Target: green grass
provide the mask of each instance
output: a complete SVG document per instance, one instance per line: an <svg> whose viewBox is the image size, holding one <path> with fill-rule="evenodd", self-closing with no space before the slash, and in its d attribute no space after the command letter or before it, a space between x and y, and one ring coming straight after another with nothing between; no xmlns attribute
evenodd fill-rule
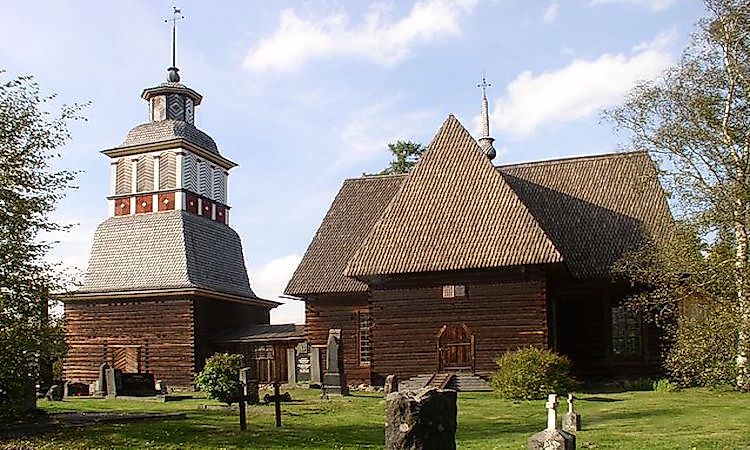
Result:
<svg viewBox="0 0 750 450"><path fill-rule="evenodd" d="M239 432L237 412L200 410L199 404L219 404L202 399L165 403L116 400L68 400L56 403L40 401L39 406L50 411L131 411L186 412L187 420L104 425L63 431L25 440L7 442L7 448L75 449L94 448L240 448L338 449L383 447L384 402L380 395L359 393L349 398L322 401L315 390L292 390L292 396L298 402L282 404L284 427L274 427L273 405L248 407L248 431ZM608 394L581 394L578 403L584 428L577 436L579 449L731 449L750 448L750 396L732 392L722 393L699 389L691 389L678 392L631 392ZM512 402L499 399L491 393L460 393L459 398L459 422L457 440L459 449L524 449L529 436L543 428L546 421L544 401Z"/></svg>

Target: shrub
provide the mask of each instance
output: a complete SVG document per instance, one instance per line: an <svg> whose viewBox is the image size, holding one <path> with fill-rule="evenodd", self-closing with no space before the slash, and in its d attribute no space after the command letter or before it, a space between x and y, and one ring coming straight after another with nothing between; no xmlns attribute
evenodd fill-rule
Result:
<svg viewBox="0 0 750 450"><path fill-rule="evenodd" d="M239 370L244 366L244 359L243 355L238 354L216 353L207 359L205 365L204 369L195 376L195 382L198 388L206 393L208 397L225 403L229 405L239 400L241 392L241 384L239 380Z"/></svg>
<svg viewBox="0 0 750 450"><path fill-rule="evenodd" d="M672 380L683 386L694 386L717 387L735 383L736 373L735 357L737 352L737 326L732 314L717 308L712 310L689 317L682 317L672 336L672 344L666 355L664 365Z"/></svg>
<svg viewBox="0 0 750 450"><path fill-rule="evenodd" d="M496 361L499 368L492 378L491 383L496 392L503 398L510 399L543 399L550 393L564 394L572 390L576 384L570 373L571 362L568 357L558 355L550 351L532 347L529 347L506 353Z"/></svg>
<svg viewBox="0 0 750 450"><path fill-rule="evenodd" d="M672 382L668 379L663 378L653 382L652 389L656 392L675 392L680 391L680 387L676 384Z"/></svg>

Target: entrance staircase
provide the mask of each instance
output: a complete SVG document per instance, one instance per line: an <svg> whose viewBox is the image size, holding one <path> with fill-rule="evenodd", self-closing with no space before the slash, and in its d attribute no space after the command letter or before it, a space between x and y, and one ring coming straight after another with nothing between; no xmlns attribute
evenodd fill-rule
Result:
<svg viewBox="0 0 750 450"><path fill-rule="evenodd" d="M401 382L399 388L403 390L417 390L426 387L433 387L447 389L453 389L464 392L488 392L493 390L486 380L472 373L462 373L437 373L421 374Z"/></svg>

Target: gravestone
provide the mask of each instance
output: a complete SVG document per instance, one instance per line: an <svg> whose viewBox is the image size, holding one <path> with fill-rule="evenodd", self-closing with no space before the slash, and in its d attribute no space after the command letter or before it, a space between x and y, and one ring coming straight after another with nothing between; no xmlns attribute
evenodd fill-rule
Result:
<svg viewBox="0 0 750 450"><path fill-rule="evenodd" d="M118 390L117 395L132 396L153 396L156 394L155 383L155 379L153 373L120 373L121 386Z"/></svg>
<svg viewBox="0 0 750 450"><path fill-rule="evenodd" d="M49 389L45 396L46 399L50 401L62 401L64 392L62 387L57 384L53 384Z"/></svg>
<svg viewBox="0 0 750 450"><path fill-rule="evenodd" d="M573 434L557 429L557 394L550 394L546 403L547 413L547 428L529 438L528 445L528 450L575 450L576 446L576 440Z"/></svg>
<svg viewBox="0 0 750 450"><path fill-rule="evenodd" d="M294 351L295 362L294 366L295 370L295 377L296 383L300 383L307 384L311 382L311 362L310 347L307 342L301 342L296 345Z"/></svg>
<svg viewBox="0 0 750 450"><path fill-rule="evenodd" d="M322 384L321 356L320 351L320 347L313 346L310 350L310 361L311 365L310 370L310 387L320 387Z"/></svg>
<svg viewBox="0 0 750 450"><path fill-rule="evenodd" d="M243 394L247 404L255 404L259 403L259 385L254 363L251 366L240 369L239 377L244 389Z"/></svg>
<svg viewBox="0 0 750 450"><path fill-rule="evenodd" d="M386 396L385 448L391 450L456 450L455 436L457 428L457 392L453 390L441 390L434 388L424 388L416 392L410 391L392 392Z"/></svg>
<svg viewBox="0 0 750 450"><path fill-rule="evenodd" d="M569 394L567 399L568 403L568 412L563 415L562 424L562 429L567 432L574 433L581 430L581 415L575 411L574 402L574 398L572 394Z"/></svg>
<svg viewBox="0 0 750 450"><path fill-rule="evenodd" d="M326 351L327 369L323 376L323 388L325 396L340 396L349 394L344 371L343 356L343 350L341 338L341 329L330 329Z"/></svg>
<svg viewBox="0 0 750 450"><path fill-rule="evenodd" d="M89 396L89 385L84 383L75 383L65 381L63 391L64 397L79 396Z"/></svg>
<svg viewBox="0 0 750 450"><path fill-rule="evenodd" d="M94 393L98 396L106 396L108 391L107 388L107 371L109 367L106 362L100 365L96 392Z"/></svg>
<svg viewBox="0 0 750 450"><path fill-rule="evenodd" d="M107 396L111 397L115 397L119 395L124 395L120 392L122 388L121 379L122 374L121 370L107 367L106 372L105 383Z"/></svg>
<svg viewBox="0 0 750 450"><path fill-rule="evenodd" d="M157 393L158 394L163 395L167 395L169 391L168 390L168 384L163 380L157 380L155 384L155 389Z"/></svg>
<svg viewBox="0 0 750 450"><path fill-rule="evenodd" d="M393 392L398 392L399 388L399 383L398 376L394 374L386 376L384 387L384 393L387 397L387 395Z"/></svg>

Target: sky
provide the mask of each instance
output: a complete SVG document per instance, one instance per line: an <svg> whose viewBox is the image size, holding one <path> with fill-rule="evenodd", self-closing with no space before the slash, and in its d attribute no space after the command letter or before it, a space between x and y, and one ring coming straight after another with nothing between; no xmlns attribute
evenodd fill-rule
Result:
<svg viewBox="0 0 750 450"><path fill-rule="evenodd" d="M304 322L304 303L279 297L344 179L382 170L391 159L386 144L405 138L427 145L449 113L454 115L478 138L481 91L476 88L484 73L492 85L487 91L498 164L612 152L627 147L627 139L601 118L602 109L617 106L636 83L653 78L678 59L704 10L699 0L439 0L364 2L327 0L313 1L193 1L176 2L186 18L178 23L177 62L183 82L204 96L195 124L215 139L222 154L240 165L229 176L230 224L241 236L252 287L259 296L284 302L271 312L272 323ZM119 145L132 127L147 121L147 104L139 97L143 89L163 82L171 59L171 28L164 20L171 17L173 3L166 0L68 0L64 1L4 0L0 36L0 83L19 75L33 75L45 94L57 93L53 105L91 102L84 111L87 120L71 124L72 138L62 149L58 167L80 171L76 186L59 205L53 219L75 225L71 232L48 237L58 242L50 258L81 275L85 271L95 228L106 218L110 163L99 151Z"/></svg>

